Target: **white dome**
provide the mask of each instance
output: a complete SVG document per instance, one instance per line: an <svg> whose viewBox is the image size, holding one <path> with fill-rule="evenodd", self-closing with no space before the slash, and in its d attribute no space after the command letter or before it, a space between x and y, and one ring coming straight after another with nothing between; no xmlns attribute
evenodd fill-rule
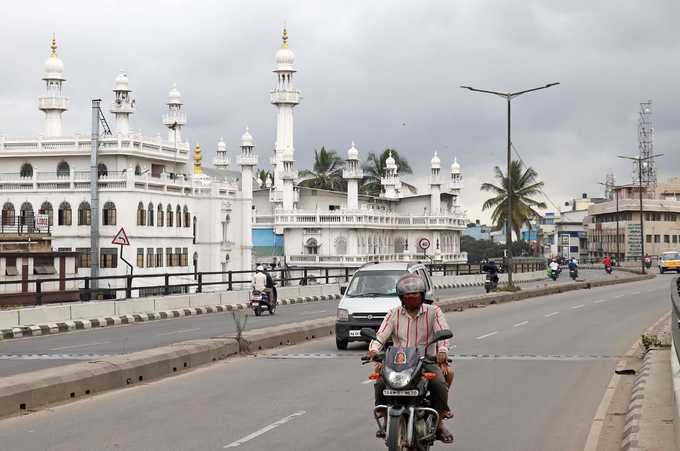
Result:
<svg viewBox="0 0 680 451"><path fill-rule="evenodd" d="M130 91L129 88L129 81L127 76L122 70L121 72L116 78L114 82L114 91Z"/></svg>
<svg viewBox="0 0 680 451"><path fill-rule="evenodd" d="M396 168L396 162L392 155L391 151L390 150L389 155L385 162L387 167L390 168Z"/></svg>
<svg viewBox="0 0 680 451"><path fill-rule="evenodd" d="M168 102L166 102L170 105L183 105L181 93L177 90L176 84L173 83L173 85L168 95Z"/></svg>
<svg viewBox="0 0 680 451"><path fill-rule="evenodd" d="M64 75L64 65L61 59L54 55L48 58L45 63L45 74L44 79L47 80L49 79L54 80L65 80Z"/></svg>
<svg viewBox="0 0 680 451"><path fill-rule="evenodd" d="M281 47L276 53L275 59L276 59L277 70L293 70L293 65L295 61L295 55L293 51L288 48L288 38L287 29L283 28L282 43Z"/></svg>
<svg viewBox="0 0 680 451"><path fill-rule="evenodd" d="M439 169L440 167L441 161L438 155L437 151L435 151L434 154L433 158L431 160L431 168L434 168Z"/></svg>
<svg viewBox="0 0 680 451"><path fill-rule="evenodd" d="M347 152L347 156L349 160L358 160L358 154L359 156L358 148L357 150L353 141L352 144L350 148Z"/></svg>
<svg viewBox="0 0 680 451"><path fill-rule="evenodd" d="M241 137L241 143L242 147L248 146L252 147L253 145L253 138L251 134L249 133L249 129L247 126L246 129L244 133Z"/></svg>
<svg viewBox="0 0 680 451"><path fill-rule="evenodd" d="M451 171L452 173L456 173L460 172L460 164L457 162L457 158L454 158L454 162L451 165Z"/></svg>
<svg viewBox="0 0 680 451"><path fill-rule="evenodd" d="M224 138L221 138L217 145L217 148L218 152L226 152L226 144L223 139Z"/></svg>

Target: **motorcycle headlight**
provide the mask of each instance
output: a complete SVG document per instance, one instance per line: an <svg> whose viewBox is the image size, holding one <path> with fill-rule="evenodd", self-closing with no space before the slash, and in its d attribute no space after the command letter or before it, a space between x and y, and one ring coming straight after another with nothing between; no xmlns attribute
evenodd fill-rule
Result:
<svg viewBox="0 0 680 451"><path fill-rule="evenodd" d="M403 371L399 372L391 370L387 373L387 380L390 386L397 389L403 388L407 386L411 381L412 375L412 369L408 369Z"/></svg>
<svg viewBox="0 0 680 451"><path fill-rule="evenodd" d="M338 321L349 321L350 317L348 310L344 309L338 309L337 312L337 317Z"/></svg>

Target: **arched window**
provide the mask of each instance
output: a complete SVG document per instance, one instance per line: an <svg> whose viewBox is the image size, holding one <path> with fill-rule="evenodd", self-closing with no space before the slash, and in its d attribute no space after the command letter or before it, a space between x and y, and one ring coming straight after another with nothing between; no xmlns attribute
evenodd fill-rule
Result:
<svg viewBox="0 0 680 451"><path fill-rule="evenodd" d="M90 206L88 202L81 202L78 208L78 225L91 225L91 211Z"/></svg>
<svg viewBox="0 0 680 451"><path fill-rule="evenodd" d="M3 205L2 212L2 225L14 225L15 221L15 209L13 203L8 202Z"/></svg>
<svg viewBox="0 0 680 451"><path fill-rule="evenodd" d="M57 177L60 178L68 178L70 175L70 168L69 164L65 161L61 161L57 166Z"/></svg>
<svg viewBox="0 0 680 451"><path fill-rule="evenodd" d="M191 225L191 219L189 211L187 206L185 205L183 208L183 221L184 227L189 228Z"/></svg>
<svg viewBox="0 0 680 451"><path fill-rule="evenodd" d="M404 238L402 237L397 237L394 242L394 252L397 253L402 253L405 251Z"/></svg>
<svg viewBox="0 0 680 451"><path fill-rule="evenodd" d="M167 206L166 213L167 218L166 223L167 227L173 227L173 213L172 206L168 204Z"/></svg>
<svg viewBox="0 0 680 451"><path fill-rule="evenodd" d="M142 226L146 225L146 211L144 208L144 204L141 202L138 203L137 212L137 224L138 226Z"/></svg>
<svg viewBox="0 0 680 451"><path fill-rule="evenodd" d="M306 253L310 255L314 255L318 254L318 243L316 239L314 238L310 238L306 241L305 245Z"/></svg>
<svg viewBox="0 0 680 451"><path fill-rule="evenodd" d="M21 167L20 172L20 177L25 178L32 178L33 176L33 169L32 165L28 163L24 163Z"/></svg>
<svg viewBox="0 0 680 451"><path fill-rule="evenodd" d="M142 174L141 167L138 165L135 166L134 174L137 176L141 176Z"/></svg>
<svg viewBox="0 0 680 451"><path fill-rule="evenodd" d="M101 163L99 163L97 169L98 167L98 177L106 177L108 174L107 166L105 164Z"/></svg>
<svg viewBox="0 0 680 451"><path fill-rule="evenodd" d="M177 204L176 211L176 225L177 227L181 227L182 225L182 211L180 206L178 205Z"/></svg>
<svg viewBox="0 0 680 451"><path fill-rule="evenodd" d="M34 226L34 211L32 206L30 202L25 202L21 205L20 212L21 225L28 225L32 227Z"/></svg>
<svg viewBox="0 0 680 451"><path fill-rule="evenodd" d="M164 213L163 208L161 204L159 204L157 208L157 227L163 227L164 225Z"/></svg>
<svg viewBox="0 0 680 451"><path fill-rule="evenodd" d="M155 212L154 207L152 203L148 203L147 215L148 213L147 224L149 226L153 226L154 224L154 214Z"/></svg>
<svg viewBox="0 0 680 451"><path fill-rule="evenodd" d="M39 210L39 214L46 214L48 217L48 222L49 226L53 226L53 208L51 203L47 201L44 201Z"/></svg>
<svg viewBox="0 0 680 451"><path fill-rule="evenodd" d="M72 225L72 213L70 205L68 202L65 201L60 204L58 212L58 225L63 226L68 226Z"/></svg>
<svg viewBox="0 0 680 451"><path fill-rule="evenodd" d="M347 240L345 237L341 236L336 238L335 243L335 254L338 255L346 255L347 253Z"/></svg>
<svg viewBox="0 0 680 451"><path fill-rule="evenodd" d="M116 225L116 208L114 203L109 201L105 203L102 212L102 225Z"/></svg>

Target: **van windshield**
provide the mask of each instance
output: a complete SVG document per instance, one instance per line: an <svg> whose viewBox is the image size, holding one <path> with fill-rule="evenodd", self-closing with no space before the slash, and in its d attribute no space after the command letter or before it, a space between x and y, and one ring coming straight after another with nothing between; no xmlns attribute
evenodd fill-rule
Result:
<svg viewBox="0 0 680 451"><path fill-rule="evenodd" d="M355 274L346 292L346 296L353 297L396 296L396 284L400 277L408 271L402 270L389 270L381 271L377 270L375 271L360 271Z"/></svg>
<svg viewBox="0 0 680 451"><path fill-rule="evenodd" d="M680 253L677 253L672 252L668 253L664 253L662 256L662 259L665 260L680 260Z"/></svg>

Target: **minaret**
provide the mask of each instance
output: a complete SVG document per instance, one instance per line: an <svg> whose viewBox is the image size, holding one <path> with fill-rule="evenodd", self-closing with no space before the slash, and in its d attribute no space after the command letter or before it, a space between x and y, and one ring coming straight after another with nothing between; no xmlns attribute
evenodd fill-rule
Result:
<svg viewBox="0 0 680 451"><path fill-rule="evenodd" d="M460 169L460 164L458 163L456 157L450 168L450 173L449 192L455 196L454 206L460 206L460 196L462 187L462 177Z"/></svg>
<svg viewBox="0 0 680 451"><path fill-rule="evenodd" d="M282 208L287 211L293 210L295 201L294 196L294 182L298 174L294 167L294 155L292 149L288 149L282 154L283 171L280 175L283 183Z"/></svg>
<svg viewBox="0 0 680 451"><path fill-rule="evenodd" d="M216 159L212 162L216 169L221 170L226 170L229 168L230 162L228 155L227 157L227 152L226 145L223 138L221 138L217 145Z"/></svg>
<svg viewBox="0 0 680 451"><path fill-rule="evenodd" d="M381 178L381 183L384 187L384 197L388 199L397 199L399 195L398 191L400 190L401 184L399 179L398 168L390 150L388 157L385 162L386 167L385 176Z"/></svg>
<svg viewBox="0 0 680 451"><path fill-rule="evenodd" d="M281 175L283 171L283 155L287 150L292 153L294 159L294 149L293 136L294 132L293 109L300 101L300 91L295 89L293 80L295 71L293 66L295 59L294 53L288 46L288 35L287 30L284 26L281 47L276 53L276 69L272 72L276 73L277 81L276 87L271 92L271 103L277 107L277 125L276 138L273 161L274 167L274 184L276 190L282 190L283 182Z"/></svg>
<svg viewBox="0 0 680 451"><path fill-rule="evenodd" d="M168 106L168 112L163 115L163 124L169 128L168 141L175 143L182 143L181 129L186 123L186 113L181 110L183 104L181 95L174 83L170 91L169 91L167 104Z"/></svg>
<svg viewBox="0 0 680 451"><path fill-rule="evenodd" d="M200 176L203 174L202 167L202 160L201 149L200 144L196 144L195 148L194 157L194 163L193 172L195 176Z"/></svg>
<svg viewBox="0 0 680 451"><path fill-rule="evenodd" d="M57 45L55 36L53 35L51 46L51 54L45 63L45 74L43 78L46 84L46 95L39 98L39 109L45 113L45 137L56 137L63 136L63 132L62 113L68 109L68 99L62 94L62 84L65 80L64 75L64 65L62 61L57 55Z"/></svg>
<svg viewBox="0 0 680 451"><path fill-rule="evenodd" d="M441 185L440 174L441 162L436 151L431 161L431 171L430 186L431 194L430 215L435 216L440 215L441 195Z"/></svg>
<svg viewBox="0 0 680 451"><path fill-rule="evenodd" d="M115 97L110 110L115 117L115 124L117 133L122 136L128 136L129 132L129 115L134 113L134 101L130 96L129 81L127 75L122 71L115 79L113 92Z"/></svg>
<svg viewBox="0 0 680 451"><path fill-rule="evenodd" d="M347 157L346 164L343 170L343 178L347 180L347 210L359 210L358 193L358 183L363 177L363 171L360 165L358 150L357 150L353 141L351 147L347 152Z"/></svg>
<svg viewBox="0 0 680 451"><path fill-rule="evenodd" d="M252 200L253 184L253 176L254 168L258 163L258 157L254 153L254 147L253 138L248 129L247 126L245 132L241 138L241 154L239 158L239 164L241 167L241 186L242 198Z"/></svg>

